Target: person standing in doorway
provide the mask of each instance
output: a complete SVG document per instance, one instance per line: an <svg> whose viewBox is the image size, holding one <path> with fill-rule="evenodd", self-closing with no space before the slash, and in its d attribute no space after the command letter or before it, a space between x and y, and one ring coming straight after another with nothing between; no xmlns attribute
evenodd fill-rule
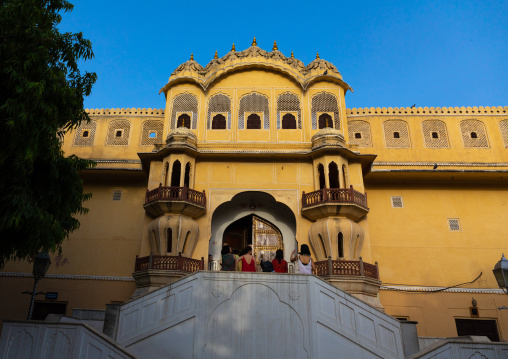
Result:
<svg viewBox="0 0 508 359"><path fill-rule="evenodd" d="M256 272L256 267L254 258L252 254L252 248L249 246L245 248L246 253L238 259L238 260L242 262L242 272Z"/></svg>
<svg viewBox="0 0 508 359"><path fill-rule="evenodd" d="M296 262L295 269L295 273L306 274L311 274L315 269L311 256L310 250L307 244L302 244L301 246L300 253L296 254L296 250L293 251L290 258L291 262Z"/></svg>

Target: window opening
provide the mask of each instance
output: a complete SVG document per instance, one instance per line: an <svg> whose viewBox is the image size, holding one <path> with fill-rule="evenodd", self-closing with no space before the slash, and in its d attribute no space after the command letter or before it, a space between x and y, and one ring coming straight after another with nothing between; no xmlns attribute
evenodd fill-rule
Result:
<svg viewBox="0 0 508 359"><path fill-rule="evenodd" d="M155 131L151 131L148 136L150 138L156 138L157 133Z"/></svg>
<svg viewBox="0 0 508 359"><path fill-rule="evenodd" d="M191 166L189 162L186 165L185 169L184 180L184 187L189 187L190 179L190 168Z"/></svg>
<svg viewBox="0 0 508 359"><path fill-rule="evenodd" d="M84 138L88 138L89 136L89 132L90 131L87 130L83 131L82 136Z"/></svg>
<svg viewBox="0 0 508 359"><path fill-rule="evenodd" d="M320 187L318 188L322 189L326 186L325 179L324 170L324 166L321 164L318 165L319 184Z"/></svg>
<svg viewBox="0 0 508 359"><path fill-rule="evenodd" d="M331 162L329 165L329 182L330 188L340 188L339 179L338 167L336 163L335 162Z"/></svg>
<svg viewBox="0 0 508 359"><path fill-rule="evenodd" d="M261 120L259 115L255 114L252 114L248 116L247 121L247 129L261 129Z"/></svg>
<svg viewBox="0 0 508 359"><path fill-rule="evenodd" d="M192 232L188 231L185 238L182 249L182 251L180 252L185 253L186 248L188 241L189 238L191 233Z"/></svg>
<svg viewBox="0 0 508 359"><path fill-rule="evenodd" d="M282 119L282 129L296 129L296 119L294 115L289 113L288 113L284 115Z"/></svg>
<svg viewBox="0 0 508 359"><path fill-rule="evenodd" d="M356 132L354 135L355 139L360 139L362 138L362 134L360 132Z"/></svg>
<svg viewBox="0 0 508 359"><path fill-rule="evenodd" d="M319 128L320 129L326 128L328 127L333 128L332 122L332 118L329 114L325 113L324 113L320 115L318 120Z"/></svg>
<svg viewBox="0 0 508 359"><path fill-rule="evenodd" d="M177 125L177 127L186 127L186 128L190 129L190 116L187 114L182 114L178 116Z"/></svg>
<svg viewBox="0 0 508 359"><path fill-rule="evenodd" d="M439 136L438 132L432 132L431 134L432 138L437 139L439 138Z"/></svg>
<svg viewBox="0 0 508 359"><path fill-rule="evenodd" d="M395 208L403 208L403 200L402 196L392 196L391 199L392 203L392 207Z"/></svg>
<svg viewBox="0 0 508 359"><path fill-rule="evenodd" d="M122 137L123 131L121 130L116 130L115 133L115 137Z"/></svg>
<svg viewBox="0 0 508 359"><path fill-rule="evenodd" d="M499 342L499 335L496 320L472 319L455 319L457 331L458 336L487 336L491 341L495 342Z"/></svg>
<svg viewBox="0 0 508 359"><path fill-rule="evenodd" d="M393 138L398 138L396 139L400 138L400 133L398 132L393 132Z"/></svg>
<svg viewBox="0 0 508 359"><path fill-rule="evenodd" d="M218 114L214 116L212 120L212 129L226 129L226 120L225 116L221 115L222 114Z"/></svg>
<svg viewBox="0 0 508 359"><path fill-rule="evenodd" d="M320 243L322 252L325 259L326 257L327 259L327 255L325 245L322 237L319 233L318 235L319 243Z"/></svg>
<svg viewBox="0 0 508 359"><path fill-rule="evenodd" d="M114 189L113 194L112 200L115 201L120 201L122 196L122 191L120 190L115 190Z"/></svg>
<svg viewBox="0 0 508 359"><path fill-rule="evenodd" d="M181 164L177 159L173 164L171 179L171 187L180 187Z"/></svg>
<svg viewBox="0 0 508 359"><path fill-rule="evenodd" d="M470 132L470 138L474 139L478 138L478 136L476 132Z"/></svg>
<svg viewBox="0 0 508 359"><path fill-rule="evenodd" d="M459 231L461 230L460 221L458 218L449 218L448 221L449 230L452 231Z"/></svg>
<svg viewBox="0 0 508 359"><path fill-rule="evenodd" d="M167 252L170 253L172 252L172 230L173 229L169 228L167 230Z"/></svg>
<svg viewBox="0 0 508 359"><path fill-rule="evenodd" d="M169 163L166 163L165 165L164 182L164 186L168 186L169 179L168 176L169 167Z"/></svg>
<svg viewBox="0 0 508 359"><path fill-rule="evenodd" d="M343 182L344 188L348 188L347 173L347 168L345 164L343 164L342 168Z"/></svg>
<svg viewBox="0 0 508 359"><path fill-rule="evenodd" d="M338 257L340 258L344 258L344 251L343 240L343 236L342 232L339 232L338 235Z"/></svg>

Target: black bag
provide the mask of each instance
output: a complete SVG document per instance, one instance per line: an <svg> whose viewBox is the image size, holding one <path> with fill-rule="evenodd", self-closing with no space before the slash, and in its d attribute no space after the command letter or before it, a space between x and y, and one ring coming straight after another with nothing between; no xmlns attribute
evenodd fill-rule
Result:
<svg viewBox="0 0 508 359"><path fill-rule="evenodd" d="M274 272L274 269L272 263L269 261L260 261L260 265L264 273L265 272Z"/></svg>

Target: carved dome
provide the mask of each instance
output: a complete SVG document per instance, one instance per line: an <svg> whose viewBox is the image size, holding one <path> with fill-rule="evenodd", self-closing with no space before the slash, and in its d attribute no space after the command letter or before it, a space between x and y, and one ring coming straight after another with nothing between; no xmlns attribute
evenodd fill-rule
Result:
<svg viewBox="0 0 508 359"><path fill-rule="evenodd" d="M179 127L170 131L166 139L166 147L170 147L181 146L190 147L196 149L197 143L197 137L195 133L191 130L185 127Z"/></svg>
<svg viewBox="0 0 508 359"><path fill-rule="evenodd" d="M313 149L324 146L329 145L335 146L340 145L338 146L344 147L345 143L344 137L341 131L331 128L327 127L320 130L311 138L312 146Z"/></svg>

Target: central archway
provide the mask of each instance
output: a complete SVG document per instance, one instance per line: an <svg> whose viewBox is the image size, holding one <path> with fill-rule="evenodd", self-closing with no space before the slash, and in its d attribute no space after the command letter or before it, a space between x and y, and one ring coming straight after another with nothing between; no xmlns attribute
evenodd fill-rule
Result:
<svg viewBox="0 0 508 359"><path fill-rule="evenodd" d="M236 195L228 202L223 203L217 207L212 216L211 229L211 237L209 247L209 253L216 259L220 259L220 251L224 242L233 246L233 249L239 249L242 245L253 244L252 240L253 236L253 220L255 217L261 232L274 229L272 235L279 231L281 242L280 246L284 251L284 257L288 261L292 251L297 248L296 241L296 219L294 213L286 204L276 201L274 197L267 193L259 191L246 191ZM257 250L257 260L259 260L262 253L264 261L270 259L273 248L261 248L261 245Z"/></svg>

